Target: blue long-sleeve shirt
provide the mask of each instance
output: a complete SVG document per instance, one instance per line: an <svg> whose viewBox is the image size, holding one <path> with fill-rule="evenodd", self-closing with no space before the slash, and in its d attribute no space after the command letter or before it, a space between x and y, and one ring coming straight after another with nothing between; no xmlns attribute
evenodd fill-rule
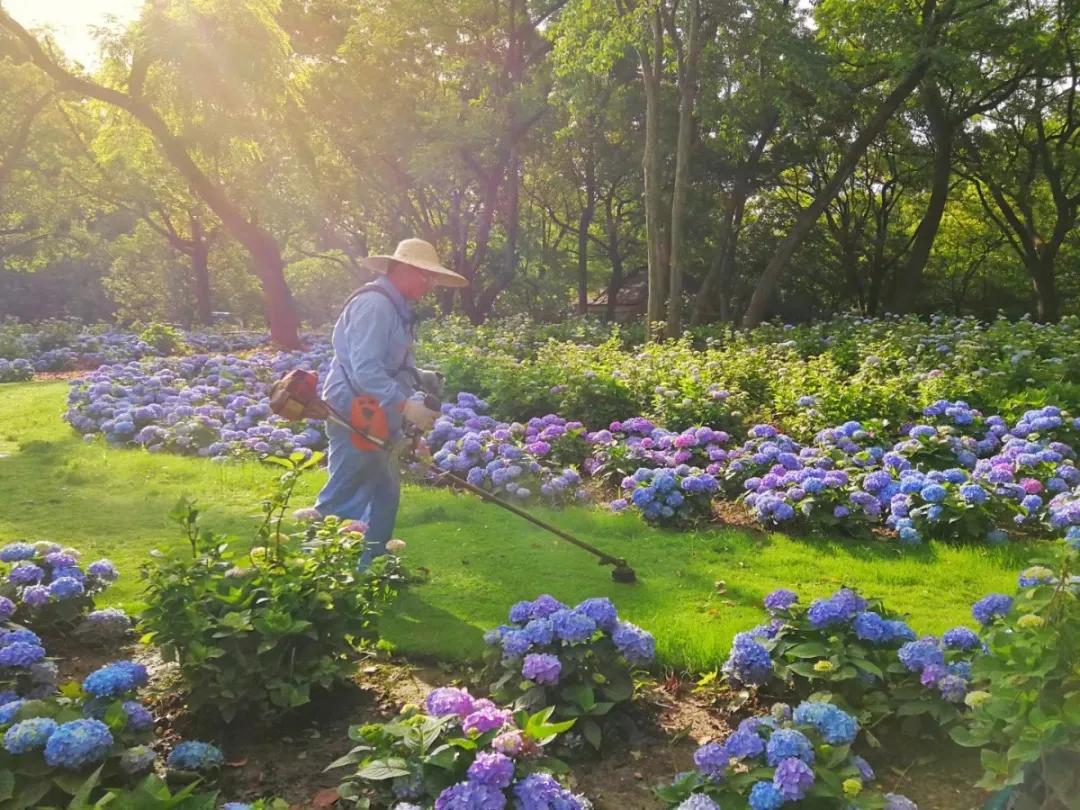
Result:
<svg viewBox="0 0 1080 810"><path fill-rule="evenodd" d="M401 369L414 367L411 307L397 289L383 276L368 286L379 286L386 294L368 292L357 295L345 306L334 327L332 341L335 357L323 388L323 396L340 414L349 415L352 397L362 393L376 396L386 414L388 428L392 439L400 438L402 431L401 404L415 392L407 375L400 374Z"/></svg>

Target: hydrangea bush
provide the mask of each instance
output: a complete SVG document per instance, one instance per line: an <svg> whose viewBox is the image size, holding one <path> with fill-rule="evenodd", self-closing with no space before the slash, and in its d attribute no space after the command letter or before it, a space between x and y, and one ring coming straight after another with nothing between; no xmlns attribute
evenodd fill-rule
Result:
<svg viewBox="0 0 1080 810"><path fill-rule="evenodd" d="M13 606L15 610L0 618L12 619L40 631L73 629L93 610L95 598L117 580L119 575L113 563L106 559L91 562L84 567L80 563L81 552L49 541L29 542L16 541L0 547L0 596ZM7 612L0 602L0 614Z"/></svg>
<svg viewBox="0 0 1080 810"><path fill-rule="evenodd" d="M1080 576L1080 543L1064 543L1040 564L1023 571L1015 597L994 593L974 604L973 615L983 625L982 636L988 653L977 658L972 667L973 687L964 698L971 711L967 726L952 729L952 738L962 745L980 748L984 771L979 787L1006 790L1017 807L1066 808L1074 805L1080 786Z"/></svg>
<svg viewBox="0 0 1080 810"><path fill-rule="evenodd" d="M197 508L183 500L173 515L188 537L189 550L156 555L145 568L148 607L139 618L145 641L157 646L166 660L177 662L189 692L189 704L195 712L210 711L228 721L243 713L266 719L309 702L313 688L329 688L350 678L358 656L377 642L376 621L403 581L397 557L381 557L363 572L359 568L365 549L364 537L355 525L330 517L306 526L296 537L283 534L282 521L299 469L289 469L282 477L284 488L263 502L265 519L254 542L243 544L199 527Z"/></svg>
<svg viewBox="0 0 1080 810"><path fill-rule="evenodd" d="M875 774L868 762L851 752L860 729L856 719L831 703L810 701L799 704L793 711L787 704L775 704L770 715L747 719L722 743L709 743L699 748L694 755L695 771L679 775L671 785L659 788L656 793L667 806L688 810L716 810L720 808L749 806L753 810L778 810L782 807L833 807L901 810L915 807L902 796L884 795L874 786Z"/></svg>
<svg viewBox="0 0 1080 810"><path fill-rule="evenodd" d="M121 796L140 793L147 785L136 786L157 764L157 754L150 746L154 738L155 718L139 699L137 692L149 682L146 666L130 661L117 661L91 672L81 683L70 683L58 690L53 668L51 684L39 684L24 698L10 688L0 696L0 772L8 775L3 787L11 807L40 807L87 801L106 794L122 808ZM165 766L172 772L183 766L192 778L210 777L223 761L220 751L206 743L182 742L171 753ZM192 746L206 753L201 759L183 758L183 752Z"/></svg>
<svg viewBox="0 0 1080 810"><path fill-rule="evenodd" d="M769 594L763 603L771 615L770 622L736 635L722 670L732 685L762 687L781 682L797 696L834 701L856 715L868 732L887 719L905 733L912 734L950 726L958 720L970 677L971 659L979 645L972 630L956 627L940 640L931 637L918 639L914 630L877 600L864 598L855 591L846 588L804 606L793 591L782 589Z"/></svg>
<svg viewBox="0 0 1080 810"><path fill-rule="evenodd" d="M435 810L500 810L507 806L538 810L584 810L591 807L588 801L571 793L550 774L566 771L564 763L545 755L544 749L574 722L551 723L552 707L531 714L500 709L489 700L476 699L463 689L445 686L428 694L424 708L410 706L392 722L351 727L349 737L359 745L329 767L353 769L338 788L345 803L360 807Z"/></svg>
<svg viewBox="0 0 1080 810"><path fill-rule="evenodd" d="M601 747L603 721L634 696L634 670L650 665L655 653L655 642L651 635L637 626L619 619L615 606L606 598L591 598L570 609L550 595L543 595L534 600L519 602L510 609L508 623L488 632L484 638L488 644L486 678L495 699L532 712L550 706L558 719L577 719L575 733L579 733L595 748Z"/></svg>

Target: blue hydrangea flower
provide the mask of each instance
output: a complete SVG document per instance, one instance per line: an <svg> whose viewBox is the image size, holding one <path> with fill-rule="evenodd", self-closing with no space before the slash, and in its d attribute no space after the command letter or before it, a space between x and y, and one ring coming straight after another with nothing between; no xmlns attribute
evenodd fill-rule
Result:
<svg viewBox="0 0 1080 810"><path fill-rule="evenodd" d="M947 493L944 487L938 484L929 484L922 489L920 494L923 500L929 503L939 503L945 500Z"/></svg>
<svg viewBox="0 0 1080 810"><path fill-rule="evenodd" d="M801 760L807 764L812 765L815 757L813 747L809 739L802 733L794 729L779 729L771 734L766 747L766 761L771 766L777 766L781 761L791 758L795 758Z"/></svg>
<svg viewBox="0 0 1080 810"><path fill-rule="evenodd" d="M731 680L739 684L750 685L764 685L772 675L772 659L767 649L748 633L738 633L734 638L730 653L722 668L722 672Z"/></svg>
<svg viewBox="0 0 1080 810"><path fill-rule="evenodd" d="M806 701L795 708L793 716L795 724L814 726L826 742L832 745L843 745L853 742L858 731L858 724L853 717L830 703L814 702Z"/></svg>
<svg viewBox="0 0 1080 810"><path fill-rule="evenodd" d="M633 666L644 666L650 663L655 655L655 640L652 635L643 629L629 622L620 622L612 634L612 639L620 653Z"/></svg>
<svg viewBox="0 0 1080 810"><path fill-rule="evenodd" d="M196 741L185 741L178 744L168 756L166 763L169 768L186 771L199 771L210 770L221 767L224 763L224 757L218 748L208 743Z"/></svg>
<svg viewBox="0 0 1080 810"><path fill-rule="evenodd" d="M551 776L545 773L534 773L518 781L513 787L513 796L516 801L515 810L546 810L557 807L569 810L580 810L580 803Z"/></svg>
<svg viewBox="0 0 1080 810"><path fill-rule="evenodd" d="M44 648L36 644L22 641L18 641L0 648L0 667L28 668L32 665L41 661L45 658L46 652Z"/></svg>
<svg viewBox="0 0 1080 810"><path fill-rule="evenodd" d="M40 717L34 717L20 722L14 725L5 733L3 741L4 748L10 753L17 755L44 748L49 738L57 729L57 723L50 718Z"/></svg>
<svg viewBox="0 0 1080 810"><path fill-rule="evenodd" d="M545 594L540 596L531 603L529 616L534 619L539 618L548 618L552 614L567 607L550 595Z"/></svg>
<svg viewBox="0 0 1080 810"><path fill-rule="evenodd" d="M83 682L83 690L94 697L103 698L114 698L135 690L148 682L148 673L145 666L129 661L119 661L108 665L90 674Z"/></svg>
<svg viewBox="0 0 1080 810"><path fill-rule="evenodd" d="M16 604L6 597L0 596L0 621L8 621L14 614L16 610Z"/></svg>
<svg viewBox="0 0 1080 810"><path fill-rule="evenodd" d="M127 728L133 731L145 731L154 728L154 718L150 711L140 703L136 701L125 701L123 704L123 709L127 719Z"/></svg>
<svg viewBox="0 0 1080 810"><path fill-rule="evenodd" d="M21 586L26 585L36 584L40 582L44 579L44 571L38 566L29 562L21 562L12 568L7 577L8 581L12 584Z"/></svg>
<svg viewBox="0 0 1080 810"><path fill-rule="evenodd" d="M7 545L0 549L0 561L5 562L17 562L33 558L37 552L32 544L20 542L15 542Z"/></svg>
<svg viewBox="0 0 1080 810"><path fill-rule="evenodd" d="M853 626L858 638L877 645L890 640L890 636L886 622L879 614L871 611L865 611L856 615Z"/></svg>
<svg viewBox="0 0 1080 810"><path fill-rule="evenodd" d="M84 585L78 579L69 576L65 576L54 580L49 586L49 592L51 596L59 600L63 600L75 598L82 596L85 592Z"/></svg>
<svg viewBox="0 0 1080 810"><path fill-rule="evenodd" d="M798 598L797 594L790 590L784 589L779 589L767 595L764 600L764 606L769 612L774 613L788 609L798 602Z"/></svg>
<svg viewBox="0 0 1080 810"><path fill-rule="evenodd" d="M918 810L917 806L914 802L899 794L888 793L884 795L885 803L884 810Z"/></svg>
<svg viewBox="0 0 1080 810"><path fill-rule="evenodd" d="M530 645L546 645L552 643L555 633L555 628L551 619L533 619L527 623L521 632ZM554 617L559 614L553 614Z"/></svg>
<svg viewBox="0 0 1080 810"><path fill-rule="evenodd" d="M708 796L704 794L692 794L675 808L675 810L721 810L720 806L712 799Z"/></svg>
<svg viewBox="0 0 1080 810"><path fill-rule="evenodd" d="M0 707L0 725L5 725L11 723L26 702L24 699L14 699L3 703Z"/></svg>
<svg viewBox="0 0 1080 810"><path fill-rule="evenodd" d="M561 640L570 643L578 643L586 641L591 638L596 631L597 627L595 622L585 614L563 609L551 614L550 621L554 628L555 635Z"/></svg>
<svg viewBox="0 0 1080 810"><path fill-rule="evenodd" d="M6 646L14 643L21 642L33 645L43 646L40 637L32 631L24 628L13 630L0 630L0 647Z"/></svg>
<svg viewBox="0 0 1080 810"><path fill-rule="evenodd" d="M724 748L728 758L741 760L761 756L765 750L765 743L759 734L747 731L737 731L728 737L724 744Z"/></svg>
<svg viewBox="0 0 1080 810"><path fill-rule="evenodd" d="M86 571L92 576L103 581L112 582L119 578L119 574L113 563L106 559L101 559L90 564Z"/></svg>
<svg viewBox="0 0 1080 810"><path fill-rule="evenodd" d="M92 763L99 762L107 756L114 742L111 732L103 722L95 719L78 719L60 725L49 737L45 747L45 759L48 765L72 770L76 770Z"/></svg>
<svg viewBox="0 0 1080 810"><path fill-rule="evenodd" d="M942 637L942 641L945 646L950 649L963 650L969 650L977 648L980 643L978 635L967 627L960 626L948 630Z"/></svg>
<svg viewBox="0 0 1080 810"><path fill-rule="evenodd" d="M593 620L600 629L610 633L615 629L618 623L618 617L616 609L612 602L606 598L589 598L576 607L575 611L584 614Z"/></svg>
<svg viewBox="0 0 1080 810"><path fill-rule="evenodd" d="M444 790L437 798L434 806L436 810L502 810L506 805L506 799L501 790L490 786L470 781L466 781L454 785Z"/></svg>
<svg viewBox="0 0 1080 810"><path fill-rule="evenodd" d="M899 659L909 671L922 673L928 666L944 666L944 655L934 640L924 639L905 643L898 652Z"/></svg>
<svg viewBox="0 0 1080 810"><path fill-rule="evenodd" d="M524 655L530 648L532 644L527 634L522 630L511 630L503 635L501 642L504 655L507 658L515 658Z"/></svg>
<svg viewBox="0 0 1080 810"><path fill-rule="evenodd" d="M860 756L855 755L850 759L860 773L861 779L864 783L872 782L875 778L875 772L868 762Z"/></svg>
<svg viewBox="0 0 1080 810"><path fill-rule="evenodd" d="M972 616L984 626L991 624L995 618L1005 616L1011 608L1013 599L1005 594L990 594L974 604L972 608Z"/></svg>
<svg viewBox="0 0 1080 810"><path fill-rule="evenodd" d="M751 810L779 810L785 802L783 795L772 782L759 781L752 786L748 799Z"/></svg>

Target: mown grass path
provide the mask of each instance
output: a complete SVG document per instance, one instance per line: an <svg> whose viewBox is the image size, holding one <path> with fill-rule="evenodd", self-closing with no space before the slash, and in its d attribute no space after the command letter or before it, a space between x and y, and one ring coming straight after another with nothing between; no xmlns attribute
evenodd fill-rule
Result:
<svg viewBox="0 0 1080 810"><path fill-rule="evenodd" d="M937 633L962 622L971 626L970 603L990 591L1010 592L1031 551L1023 545L996 549L932 543L913 550L878 541L793 537L720 528L684 533L651 529L633 515L613 515L598 507L540 511L550 520L611 553L626 557L639 573L637 585L619 585L586 554L548 536L518 518L468 496L410 486L404 494L398 534L408 542L407 564L430 569L430 580L407 591L384 622L383 634L403 652L453 660L476 658L482 650L482 631L501 622L512 602L547 592L569 602L597 595L611 596L622 615L655 633L662 664L703 672L721 664L733 634L763 620L760 599L776 587L792 587L806 598L829 594L843 583L884 599L893 609L909 613L916 631ZM150 550L182 542L166 515L181 494L198 500L208 528L249 538L260 498L277 472L256 462L216 465L207 460L109 448L101 440L86 443L62 421L67 384L51 382L0 385L0 543L16 539L52 539L116 561L123 578L109 594L110 601L137 610L141 597L138 569ZM295 506L309 506L324 476L311 474L300 488Z"/></svg>

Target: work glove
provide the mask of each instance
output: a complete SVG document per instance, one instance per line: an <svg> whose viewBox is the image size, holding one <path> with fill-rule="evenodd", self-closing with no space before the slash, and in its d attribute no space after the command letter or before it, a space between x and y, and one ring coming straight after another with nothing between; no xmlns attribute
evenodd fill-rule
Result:
<svg viewBox="0 0 1080 810"><path fill-rule="evenodd" d="M423 431L429 431L433 426L435 419L439 416L438 412L427 408L422 400L408 399L403 403L402 414L404 420L414 425Z"/></svg>
<svg viewBox="0 0 1080 810"><path fill-rule="evenodd" d="M441 398L444 392L445 384L445 376L440 372L436 370L428 370L416 368L416 372L418 388L425 393Z"/></svg>

